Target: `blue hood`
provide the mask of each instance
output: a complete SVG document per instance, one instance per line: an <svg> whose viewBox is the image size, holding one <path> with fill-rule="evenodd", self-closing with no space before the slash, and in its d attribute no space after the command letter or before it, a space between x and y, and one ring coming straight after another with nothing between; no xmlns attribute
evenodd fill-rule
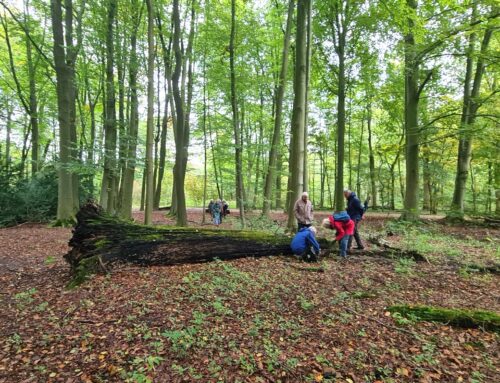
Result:
<svg viewBox="0 0 500 383"><path fill-rule="evenodd" d="M333 213L334 220L339 221L346 221L350 220L350 216L348 215L346 211L341 211L341 212L334 214Z"/></svg>

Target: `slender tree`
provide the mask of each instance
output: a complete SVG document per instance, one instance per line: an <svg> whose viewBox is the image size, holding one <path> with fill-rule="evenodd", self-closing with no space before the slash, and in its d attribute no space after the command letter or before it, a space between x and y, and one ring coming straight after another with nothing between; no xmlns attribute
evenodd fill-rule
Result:
<svg viewBox="0 0 500 383"><path fill-rule="evenodd" d="M235 59L235 45L236 23L236 0L231 0L231 27L229 47L230 63L231 95L231 102L233 118L232 117L235 145L236 184L236 195L237 203L239 207L241 224L243 228L246 226L244 206L245 202L244 197L243 171L242 160L242 150L241 133L238 112L238 103L236 91Z"/></svg>
<svg viewBox="0 0 500 383"><path fill-rule="evenodd" d="M292 126L291 151L289 163L289 167L291 174L291 181L289 190L290 198L290 203L288 207L288 217L287 226L289 230L293 230L296 226L293 207L295 202L303 191L304 169L304 138L305 132L304 125L305 119L304 112L306 87L307 43L307 30L306 26L307 20L307 12L309 0L298 0L296 40L294 88L294 96L292 120L291 124Z"/></svg>
<svg viewBox="0 0 500 383"><path fill-rule="evenodd" d="M117 140L116 101L115 95L114 76L115 57L114 52L114 28L117 9L117 5L116 0L108 0L107 5L106 52L106 99L105 108L106 108L104 125L105 139L104 145L105 149L104 156L104 165L103 178L101 186L100 205L109 213L113 214L116 212L117 186L116 152Z"/></svg>
<svg viewBox="0 0 500 383"><path fill-rule="evenodd" d="M278 82L278 84L275 90L275 104L274 129L272 139L271 150L269 156L269 163L265 182L264 191L263 214L268 215L270 211L273 185L276 181L276 169L280 145L282 112L283 108L283 100L285 92L288 67L288 57L293 19L293 14L295 2L294 0L289 0L286 27L282 51L281 66Z"/></svg>
<svg viewBox="0 0 500 383"><path fill-rule="evenodd" d="M146 147L146 157L145 161L146 165L145 208L145 216L144 223L149 226L152 222L152 216L154 193L153 162L154 128L154 63L155 59L154 48L154 5L153 0L146 0L147 8L147 26L148 56L147 76L148 80L147 87L147 124Z"/></svg>
<svg viewBox="0 0 500 383"><path fill-rule="evenodd" d="M477 59L474 77L472 76L473 70L473 62L475 55L474 48L477 37L474 32L469 35L469 43L466 54L467 58L464 85L463 103L460 127L460 134L458 150L456 174L453 197L450 211L447 216L457 218L463 218L464 212L464 201L467 177L470 170L470 165L472 153L472 139L474 131L474 124L480 104L479 97L482 79L485 67L485 57L491 38L493 31L493 26L488 26L485 30L481 44L480 51ZM471 19L471 24L474 24L476 20L476 5L473 6Z"/></svg>

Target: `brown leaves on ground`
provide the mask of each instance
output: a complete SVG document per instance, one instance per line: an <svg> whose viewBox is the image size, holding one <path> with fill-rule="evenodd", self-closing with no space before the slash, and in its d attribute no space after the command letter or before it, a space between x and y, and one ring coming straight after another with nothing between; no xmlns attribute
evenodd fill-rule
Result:
<svg viewBox="0 0 500 383"><path fill-rule="evenodd" d="M311 272L309 266L284 257L276 257L180 266L142 268L126 266L106 276L96 276L76 290L64 289L69 280L68 268L62 259L71 230L35 225L24 225L0 230L0 284L0 382L367 382L493 382L499 380L498 335L478 329L457 329L441 324L416 322L388 314L384 308L395 303L412 303L499 311L498 274L464 274L443 264L399 264L395 261L356 254L346 261L329 258L323 262L324 273ZM362 230L380 228L382 218L368 218ZM201 222L201 211L190 211L188 218L193 225ZM173 222L164 218L163 212L155 212L153 219L156 223ZM499 232L490 230L487 237L497 240ZM236 223L233 217L222 224L228 227ZM278 222L286 218L277 212L273 217Z"/></svg>

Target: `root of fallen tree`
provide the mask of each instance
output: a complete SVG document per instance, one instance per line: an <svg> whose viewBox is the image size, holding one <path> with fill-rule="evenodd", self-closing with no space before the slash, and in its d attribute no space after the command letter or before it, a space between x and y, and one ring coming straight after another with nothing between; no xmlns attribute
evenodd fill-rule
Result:
<svg viewBox="0 0 500 383"><path fill-rule="evenodd" d="M387 310L392 313L398 313L407 318L412 318L419 321L423 321L438 322L461 328L481 328L492 331L500 332L500 316L494 312L479 310L451 309L438 307L411 305L396 305L388 308Z"/></svg>
<svg viewBox="0 0 500 383"><path fill-rule="evenodd" d="M126 221L107 215L100 206L93 203L86 203L77 214L77 223L73 231L73 235L69 243L72 248L64 257L70 265L77 284L86 275L98 272L106 272L114 263L131 263L141 265L168 265L207 262L215 259L226 260L248 257L256 257L291 254L289 237L262 232L213 229L188 228L161 226L154 227L141 225Z"/></svg>

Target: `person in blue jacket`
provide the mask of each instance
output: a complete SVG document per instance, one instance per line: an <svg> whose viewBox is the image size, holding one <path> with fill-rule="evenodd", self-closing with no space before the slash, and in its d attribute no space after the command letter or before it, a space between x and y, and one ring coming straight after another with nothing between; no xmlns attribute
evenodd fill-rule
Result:
<svg viewBox="0 0 500 383"><path fill-rule="evenodd" d="M354 234L349 239L348 246L348 250L350 250L352 245L352 238L354 237L357 245L356 249L362 250L364 247L359 234L358 229L359 224L363 216L365 209L361 203L355 192L345 189L343 194L347 201L347 207L346 209L347 213L353 221L355 225L354 228Z"/></svg>
<svg viewBox="0 0 500 383"><path fill-rule="evenodd" d="M300 256L304 261L309 262L313 262L317 261L320 253L320 246L315 237L316 233L316 228L312 227L305 227L301 228L293 238L290 246L294 254Z"/></svg>

